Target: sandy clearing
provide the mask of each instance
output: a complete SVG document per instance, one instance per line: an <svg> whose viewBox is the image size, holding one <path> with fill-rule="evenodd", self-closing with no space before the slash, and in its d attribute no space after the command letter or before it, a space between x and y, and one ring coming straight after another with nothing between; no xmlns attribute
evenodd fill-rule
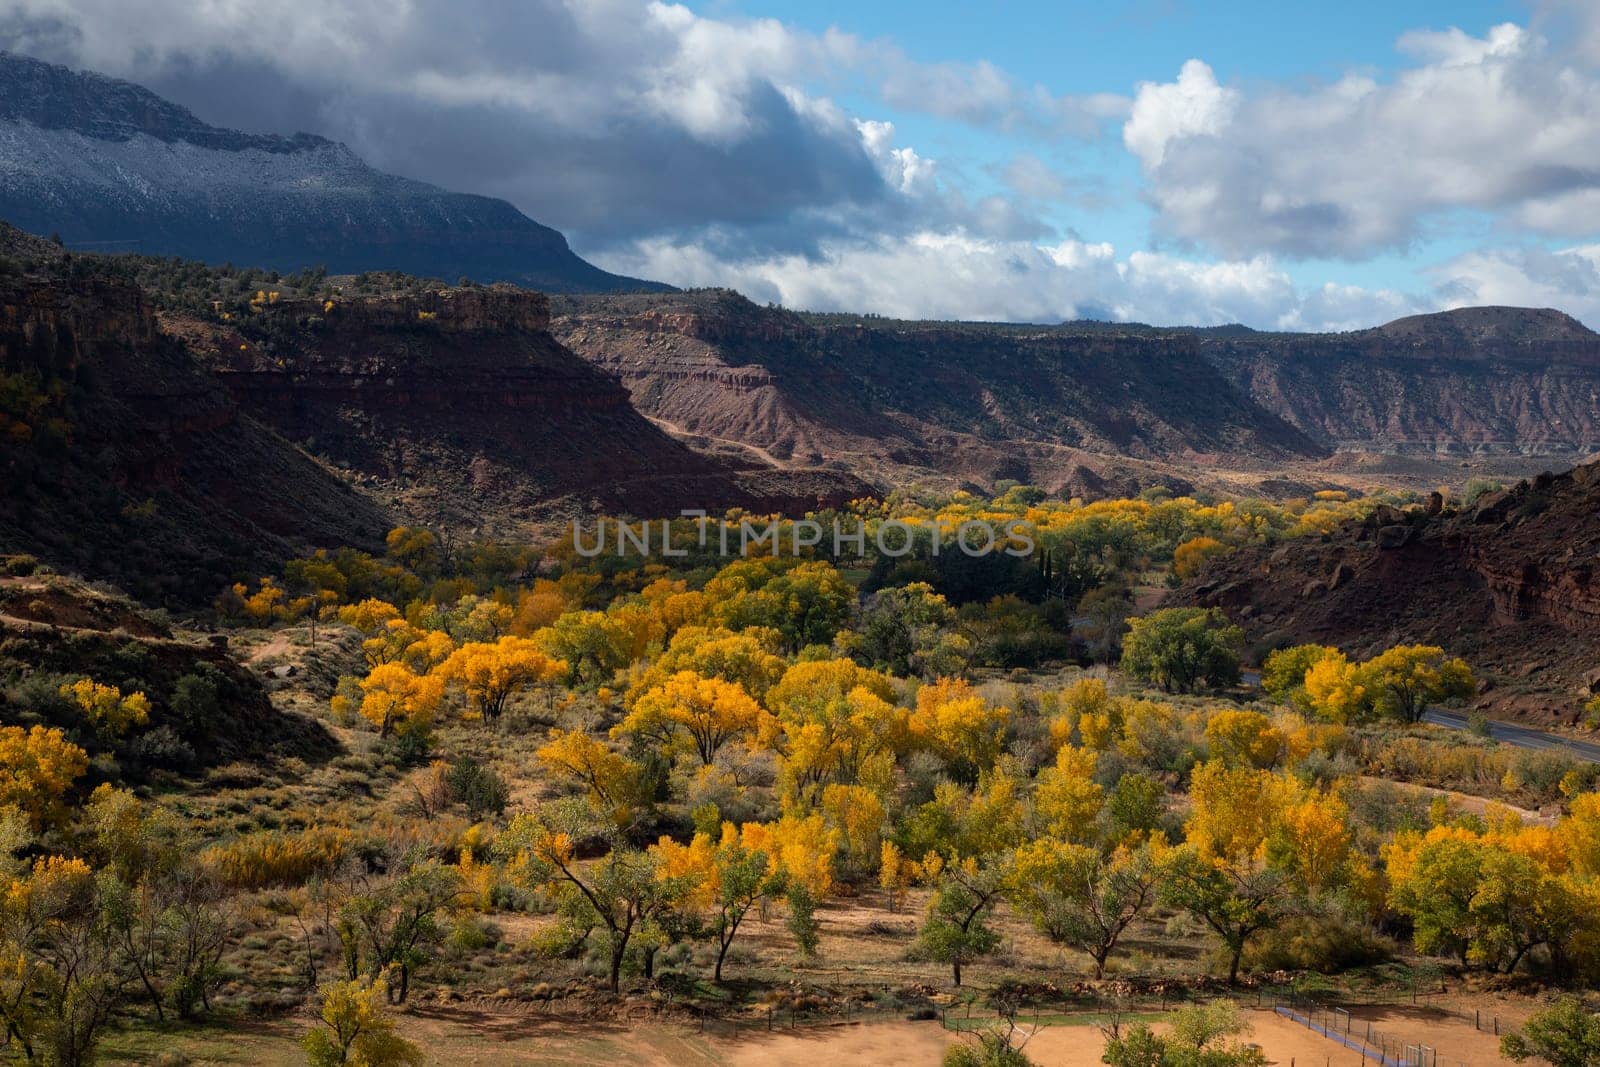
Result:
<svg viewBox="0 0 1600 1067"><path fill-rule="evenodd" d="M686 1067L726 1064L736 1067L831 1067L835 1064L892 1067L936 1067L948 1046L966 1039L934 1022L887 1020L812 1026L774 1032L753 1028L733 1036L702 1035L694 1025L509 1010L505 1005L413 1005L395 1017L400 1033L422 1046L428 1063L475 1064L484 1067L576 1067L593 1064ZM178 1046L192 1064L260 1064L264 1067L288 1067L305 1062L298 1041L311 1024L309 1016L210 1028L176 1035L151 1032L114 1038L109 1063L151 1063L158 1052ZM1439 1067L1513 1067L1499 1055L1491 1020L1498 1014L1503 1032L1524 1019L1531 1006L1487 997L1454 1006L1483 1009L1485 1031L1474 1030L1472 1019L1422 1006L1355 1009L1355 1028L1369 1020L1389 1037L1405 1043L1425 1043L1437 1049ZM1249 1008L1242 1013L1251 1030L1243 1039L1260 1046L1274 1067L1364 1067L1361 1054L1266 1009ZM1106 1039L1095 1024L1045 1026L1028 1040L1024 1051L1040 1067L1099 1067Z"/></svg>

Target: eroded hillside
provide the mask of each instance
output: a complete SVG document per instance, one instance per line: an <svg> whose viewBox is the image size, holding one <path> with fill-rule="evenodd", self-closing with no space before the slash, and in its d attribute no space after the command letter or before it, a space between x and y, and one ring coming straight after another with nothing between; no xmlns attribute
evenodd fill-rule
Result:
<svg viewBox="0 0 1600 1067"><path fill-rule="evenodd" d="M624 381L639 409L674 430L776 457L781 462L849 464L889 480L930 473L985 482L1008 478L1097 495L1112 485L1154 484L1172 477L1170 467L1316 460L1325 452L1315 441L1250 401L1200 357L1194 337L975 325L836 321L758 307L732 291L705 291L680 295L560 299L553 328L564 344Z"/></svg>
<svg viewBox="0 0 1600 1067"><path fill-rule="evenodd" d="M6 550L29 552L87 575L118 579L147 600L162 601L210 597L233 575L272 566L305 544L376 544L388 527L384 509L241 410L217 380L202 369L182 343L160 331L153 304L140 289L71 260L40 253L26 269L13 259L0 279L0 463L7 491L0 495L0 543ZM20 250L14 230L7 250Z"/></svg>
<svg viewBox="0 0 1600 1067"><path fill-rule="evenodd" d="M903 322L845 315L803 315L757 306L732 292L704 292L559 299L553 330L574 351L622 379L640 410L693 442L742 448L783 462L842 463L890 482L938 475L984 483L1007 477L1091 496L1182 478L1201 485L1218 472L1255 471L1258 490L1272 492L1273 471L1294 470L1303 481L1377 479L1421 487L1458 476L1459 459L1530 474L1544 456L1552 467L1582 458L1600 443L1600 337L1558 312L1503 308L1463 309L1349 334L1266 334L1244 329L1163 329L1123 324L1071 323L1058 326Z"/></svg>
<svg viewBox="0 0 1600 1067"><path fill-rule="evenodd" d="M1558 475L1545 474L1507 490L1484 495L1467 508L1438 510L1379 508L1363 522L1349 524L1320 539L1305 538L1278 545L1253 545L1216 559L1170 598L1173 602L1222 607L1244 627L1259 656L1269 649L1304 642L1328 643L1362 656L1405 641L1436 644L1467 658L1485 681L1480 704L1500 714L1573 720L1600 678L1600 520L1600 464L1589 464Z"/></svg>

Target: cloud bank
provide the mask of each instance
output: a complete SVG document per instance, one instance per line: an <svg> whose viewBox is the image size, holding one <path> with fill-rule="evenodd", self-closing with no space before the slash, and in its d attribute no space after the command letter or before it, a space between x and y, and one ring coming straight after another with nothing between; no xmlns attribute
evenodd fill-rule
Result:
<svg viewBox="0 0 1600 1067"><path fill-rule="evenodd" d="M165 0L12 0L0 12L0 47L140 81L219 124L264 131L308 130L345 141L376 166L457 189L500 196L570 235L577 249L608 268L685 285L727 285L790 306L924 317L1051 321L1079 317L1320 329L1357 328L1416 311L1476 302L1551 304L1600 324L1600 16L1581 0L1543 0L1525 25L1505 24L1476 37L1451 28L1413 31L1396 42L1403 64L1389 77L1358 71L1327 83L1226 85L1200 56L1169 77L1072 96L1020 81L992 62L923 63L896 44L839 31L806 32L772 19L717 18L656 0L465 0L452 4L287 0L271 8ZM1361 261L1398 252L1419 261L1411 291L1296 282L1292 265L1305 259ZM979 132L978 143L1007 145L1002 160L938 159L901 138L893 119L911 115ZM1118 248L1093 239L1095 213L1139 202L1151 216L1149 245ZM1127 153L1136 185L1061 163L1064 144ZM1429 263L1430 241L1466 231L1482 248Z"/></svg>

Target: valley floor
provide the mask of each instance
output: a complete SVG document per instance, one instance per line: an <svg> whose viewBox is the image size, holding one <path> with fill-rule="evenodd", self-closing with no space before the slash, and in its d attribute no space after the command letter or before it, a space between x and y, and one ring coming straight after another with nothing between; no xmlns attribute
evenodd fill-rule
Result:
<svg viewBox="0 0 1600 1067"><path fill-rule="evenodd" d="M603 1063L673 1067L725 1064L735 1067L812 1067L819 1064L869 1064L875 1067L920 1067L937 1064L948 1046L966 1039L938 1021L873 1020L764 1030L760 1025L729 1035L705 1033L695 1024L598 1020L592 1016L546 1014L525 1004L414 1006L399 1016L401 1034L423 1046L429 1063L468 1063L492 1067L570 1067ZM1403 1042L1426 1044L1436 1051L1438 1067L1514 1067L1499 1054L1496 1029L1521 1023L1533 1006L1529 1001L1502 996L1454 997L1433 1004L1353 1008L1350 1023L1357 1033L1367 1024ZM297 1067L305 1061L298 1042L311 1020L293 1018L256 1020L181 1032L141 1029L119 1033L109 1043L107 1062L141 1064L180 1062L197 1065L259 1064L263 1067ZM1246 998L1241 1001L1250 1030L1245 1040L1261 1047L1273 1067L1365 1067L1371 1060ZM1101 1017L1088 1015L1050 1019L1038 1027L1024 1048L1039 1067L1098 1067L1105 1044ZM1034 1028L1024 1017L1024 1033Z"/></svg>

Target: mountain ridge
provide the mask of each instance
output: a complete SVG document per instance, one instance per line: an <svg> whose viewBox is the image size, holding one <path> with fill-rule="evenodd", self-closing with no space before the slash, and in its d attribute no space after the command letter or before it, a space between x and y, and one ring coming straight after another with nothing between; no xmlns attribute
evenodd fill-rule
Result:
<svg viewBox="0 0 1600 1067"><path fill-rule="evenodd" d="M427 277L511 282L554 292L664 290L662 284L610 274L574 255L561 233L528 218L504 200L449 191L375 170L343 144L303 132L287 137L221 129L134 83L0 51L0 217L34 234L58 233L67 244L290 270L321 265L335 272L398 270Z"/></svg>
<svg viewBox="0 0 1600 1067"><path fill-rule="evenodd" d="M1338 453L1582 457L1600 444L1600 338L1558 311L1534 309L1462 309L1344 334L1272 334L1240 328L1157 327L1115 323L1013 324L916 321L762 308L728 289L678 293L558 297L553 330L569 347L625 382L640 410L685 434L811 463L836 463L873 472L882 483L937 475L981 484L1009 478L1086 494L1193 480L1194 474L1150 468L1321 466L1337 474Z"/></svg>

